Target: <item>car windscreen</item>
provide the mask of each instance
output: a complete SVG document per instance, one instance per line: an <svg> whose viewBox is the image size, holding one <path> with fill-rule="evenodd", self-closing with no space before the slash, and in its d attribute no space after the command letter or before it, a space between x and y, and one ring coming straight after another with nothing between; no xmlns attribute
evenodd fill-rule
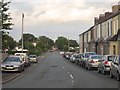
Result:
<svg viewBox="0 0 120 90"><path fill-rule="evenodd" d="M96 53L85 53L85 58L89 58L90 55L96 55Z"/></svg>
<svg viewBox="0 0 120 90"><path fill-rule="evenodd" d="M115 56L108 56L108 61L110 61L114 60Z"/></svg>
<svg viewBox="0 0 120 90"><path fill-rule="evenodd" d="M17 57L8 57L2 62L20 62L20 59Z"/></svg>
<svg viewBox="0 0 120 90"><path fill-rule="evenodd" d="M102 59L104 57L102 56L91 56L91 59Z"/></svg>
<svg viewBox="0 0 120 90"><path fill-rule="evenodd" d="M32 55L28 57L32 58L36 58L36 56Z"/></svg>

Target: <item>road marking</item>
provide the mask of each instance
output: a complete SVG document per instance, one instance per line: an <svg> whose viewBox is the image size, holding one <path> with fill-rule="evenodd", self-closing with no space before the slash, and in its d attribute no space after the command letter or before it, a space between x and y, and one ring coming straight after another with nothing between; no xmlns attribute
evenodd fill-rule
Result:
<svg viewBox="0 0 120 90"><path fill-rule="evenodd" d="M70 74L70 76L73 80L74 79L72 74Z"/></svg>
<svg viewBox="0 0 120 90"><path fill-rule="evenodd" d="M64 68L63 66L62 68Z"/></svg>
<svg viewBox="0 0 120 90"><path fill-rule="evenodd" d="M70 74L70 72L66 72L69 74Z"/></svg>

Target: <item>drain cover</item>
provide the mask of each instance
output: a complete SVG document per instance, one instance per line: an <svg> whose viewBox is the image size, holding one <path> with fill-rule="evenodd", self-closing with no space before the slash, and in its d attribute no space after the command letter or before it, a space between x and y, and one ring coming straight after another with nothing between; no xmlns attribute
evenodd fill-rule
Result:
<svg viewBox="0 0 120 90"><path fill-rule="evenodd" d="M59 67L57 65L53 65L50 67Z"/></svg>

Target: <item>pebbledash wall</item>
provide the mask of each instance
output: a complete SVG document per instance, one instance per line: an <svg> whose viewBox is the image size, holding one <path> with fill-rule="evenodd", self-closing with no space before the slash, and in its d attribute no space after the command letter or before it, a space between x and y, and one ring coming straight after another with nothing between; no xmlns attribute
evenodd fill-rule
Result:
<svg viewBox="0 0 120 90"><path fill-rule="evenodd" d="M94 25L88 29L88 30L84 32L79 35L79 43L80 53L89 52L96 52L98 54L105 55L109 54L113 55L117 55L120 54L120 52L118 48L120 48L120 44L119 46L120 41L118 41L118 38L120 34L120 5L114 5L112 8L112 12L105 12L104 14L100 14L99 17L95 17L94 20Z"/></svg>

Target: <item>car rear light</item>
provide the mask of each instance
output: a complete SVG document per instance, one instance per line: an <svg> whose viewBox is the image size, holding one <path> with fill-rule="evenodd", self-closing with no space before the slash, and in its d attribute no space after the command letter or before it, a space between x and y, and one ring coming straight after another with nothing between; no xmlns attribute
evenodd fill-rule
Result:
<svg viewBox="0 0 120 90"><path fill-rule="evenodd" d="M95 63L94 60L91 60L90 63Z"/></svg>
<svg viewBox="0 0 120 90"><path fill-rule="evenodd" d="M106 60L104 64L108 64L108 60L107 62Z"/></svg>

